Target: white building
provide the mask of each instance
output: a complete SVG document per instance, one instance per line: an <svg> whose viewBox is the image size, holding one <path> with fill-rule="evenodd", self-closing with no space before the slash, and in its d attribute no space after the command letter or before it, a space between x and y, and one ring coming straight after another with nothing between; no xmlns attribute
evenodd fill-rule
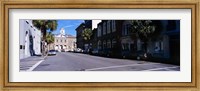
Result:
<svg viewBox="0 0 200 91"><path fill-rule="evenodd" d="M76 48L76 37L68 34L65 34L65 32L64 28L61 28L60 33L61 34L56 34L54 37L54 43L50 44L48 50L57 50L61 52L62 51L74 51Z"/></svg>
<svg viewBox="0 0 200 91"><path fill-rule="evenodd" d="M20 37L19 41L20 49L19 47L20 53L20 59L26 58L32 56L37 55L41 55L41 31L36 28L32 25L32 20L26 20L22 19L21 21L20 19L20 27L19 31L20 31L19 33Z"/></svg>

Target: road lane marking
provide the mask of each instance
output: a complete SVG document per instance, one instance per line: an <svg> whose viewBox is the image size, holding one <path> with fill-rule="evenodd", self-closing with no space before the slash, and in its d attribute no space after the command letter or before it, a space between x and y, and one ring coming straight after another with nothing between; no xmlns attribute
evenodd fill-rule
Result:
<svg viewBox="0 0 200 91"><path fill-rule="evenodd" d="M168 67L156 68L145 70L141 70L144 71L153 71L165 69L170 70L169 68L176 68L181 66L174 66L172 67Z"/></svg>
<svg viewBox="0 0 200 91"><path fill-rule="evenodd" d="M44 61L45 60L41 60L38 62L30 68L27 70L25 71L33 71L40 63Z"/></svg>
<svg viewBox="0 0 200 91"><path fill-rule="evenodd" d="M105 67L93 68L89 69L85 69L85 71L89 71L103 69L116 68L123 67L132 66L145 65L159 64L161 63L149 63L147 64L135 64L123 65L111 66Z"/></svg>

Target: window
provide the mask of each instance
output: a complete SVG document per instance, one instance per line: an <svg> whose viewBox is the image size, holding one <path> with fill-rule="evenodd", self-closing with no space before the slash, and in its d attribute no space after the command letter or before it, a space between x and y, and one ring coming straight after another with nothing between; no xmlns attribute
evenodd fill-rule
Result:
<svg viewBox="0 0 200 91"><path fill-rule="evenodd" d="M123 26L122 35L129 35L131 30L131 25L129 24L124 24Z"/></svg>
<svg viewBox="0 0 200 91"><path fill-rule="evenodd" d="M116 31L116 27L115 20L112 20L112 32L115 32Z"/></svg>
<svg viewBox="0 0 200 91"><path fill-rule="evenodd" d="M104 22L103 25L103 35L107 34L106 33L106 22Z"/></svg>
<svg viewBox="0 0 200 91"><path fill-rule="evenodd" d="M55 49L58 49L58 45L57 46L56 44Z"/></svg>
<svg viewBox="0 0 200 91"><path fill-rule="evenodd" d="M106 49L106 40L104 40L103 43L103 49Z"/></svg>
<svg viewBox="0 0 200 91"><path fill-rule="evenodd" d="M111 32L110 27L110 20L108 20L107 23L107 33L109 34Z"/></svg>
<svg viewBox="0 0 200 91"><path fill-rule="evenodd" d="M30 22L26 21L27 24L30 24L28 23Z"/></svg>
<svg viewBox="0 0 200 91"><path fill-rule="evenodd" d="M157 41L156 43L155 41L155 46L154 50L155 52L159 52L164 50L163 41Z"/></svg>
<svg viewBox="0 0 200 91"><path fill-rule="evenodd" d="M111 48L111 41L109 39L107 42L107 48Z"/></svg>
<svg viewBox="0 0 200 91"><path fill-rule="evenodd" d="M23 49L23 45L20 45L20 49Z"/></svg>
<svg viewBox="0 0 200 91"><path fill-rule="evenodd" d="M76 42L73 43L74 49L76 46Z"/></svg>
<svg viewBox="0 0 200 91"><path fill-rule="evenodd" d="M123 35L125 35L125 31L126 31L125 25L123 25L122 34Z"/></svg>
<svg viewBox="0 0 200 91"><path fill-rule="evenodd" d="M61 42L62 44L62 40L60 40Z"/></svg>
<svg viewBox="0 0 200 91"><path fill-rule="evenodd" d="M28 35L28 31L26 31L25 34L25 36Z"/></svg>
<svg viewBox="0 0 200 91"><path fill-rule="evenodd" d="M65 42L66 44L66 39Z"/></svg>
<svg viewBox="0 0 200 91"><path fill-rule="evenodd" d="M98 37L102 36L101 35L101 26L98 26Z"/></svg>
<svg viewBox="0 0 200 91"><path fill-rule="evenodd" d="M101 46L101 41L99 39L98 44L98 49L102 49Z"/></svg>
<svg viewBox="0 0 200 91"><path fill-rule="evenodd" d="M24 46L23 44L22 49L25 49L25 45Z"/></svg>
<svg viewBox="0 0 200 91"><path fill-rule="evenodd" d="M116 40L114 38L112 41L112 48L115 48L116 46Z"/></svg>
<svg viewBox="0 0 200 91"><path fill-rule="evenodd" d="M57 42L59 41L57 40L56 40Z"/></svg>
<svg viewBox="0 0 200 91"><path fill-rule="evenodd" d="M161 50L164 50L163 40L161 43L160 41Z"/></svg>
<svg viewBox="0 0 200 91"><path fill-rule="evenodd" d="M131 48L129 47L132 46L128 43L122 43L122 50L129 51L130 51Z"/></svg>

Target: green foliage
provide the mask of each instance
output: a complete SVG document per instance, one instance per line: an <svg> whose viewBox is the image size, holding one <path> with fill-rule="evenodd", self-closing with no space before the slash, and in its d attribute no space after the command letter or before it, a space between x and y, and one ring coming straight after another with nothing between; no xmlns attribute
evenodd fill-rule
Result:
<svg viewBox="0 0 200 91"><path fill-rule="evenodd" d="M44 28L44 29L52 31L57 29L57 24L58 26L57 21L58 20L33 20L33 24L36 28L40 29Z"/></svg>
<svg viewBox="0 0 200 91"><path fill-rule="evenodd" d="M55 43L54 42L54 35L53 34L49 32L48 34L47 32L46 39L47 44Z"/></svg>
<svg viewBox="0 0 200 91"><path fill-rule="evenodd" d="M155 33L156 29L156 25L154 25L154 23L150 20L132 20L132 27L131 28L133 29L131 29L134 34L136 34L136 36L138 36L141 40L146 41L150 38L152 37L153 33Z"/></svg>
<svg viewBox="0 0 200 91"><path fill-rule="evenodd" d="M132 23L132 28L131 26L132 33L136 35L137 39L138 37L143 41L153 40L153 41L158 39L159 34L160 35L162 29L163 31L163 26L162 26L160 21L158 20L152 20L154 21L148 20L133 20Z"/></svg>
<svg viewBox="0 0 200 91"><path fill-rule="evenodd" d="M82 37L85 38L83 39L87 41L91 39L90 38L92 34L92 29L88 28L85 28L82 33Z"/></svg>
<svg viewBox="0 0 200 91"><path fill-rule="evenodd" d="M159 39L159 36L162 29L161 22L158 20L150 21L152 20L132 20L131 29L132 34L132 38L135 39L139 38L140 40L144 42L144 49L147 53L147 48L148 42L149 40L153 41Z"/></svg>
<svg viewBox="0 0 200 91"><path fill-rule="evenodd" d="M46 36L46 34L47 30L51 30L49 31L51 32L57 29L58 23L57 25L57 20L33 20L33 25L40 30L41 30L41 31L43 35L43 39L44 40L47 38L45 37L44 36Z"/></svg>

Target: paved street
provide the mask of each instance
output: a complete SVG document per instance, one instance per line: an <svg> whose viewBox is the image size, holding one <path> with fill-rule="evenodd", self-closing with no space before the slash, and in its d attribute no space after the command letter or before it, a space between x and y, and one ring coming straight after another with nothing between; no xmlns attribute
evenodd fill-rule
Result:
<svg viewBox="0 0 200 91"><path fill-rule="evenodd" d="M44 58L39 56L33 56L23 59L20 60L20 71L30 71L34 69L35 68L34 65L36 65L42 62L43 60L44 62Z"/></svg>
<svg viewBox="0 0 200 91"><path fill-rule="evenodd" d="M50 56L46 57L44 61L38 61L41 62L41 63L37 65L33 65L36 67L32 70L35 71L179 71L180 69L180 67L179 66L166 64L149 62L132 60L126 59L122 59L110 58L95 56L86 54L78 53L62 52L58 52L57 55L53 56Z"/></svg>
<svg viewBox="0 0 200 91"><path fill-rule="evenodd" d="M180 20L81 20L53 20L49 19L43 20L21 19L20 22L20 30L19 54L20 64L19 71L180 71L180 66L178 66L180 63ZM122 55L118 58L114 58L103 57L80 53L66 52L67 51L71 51L89 53L93 52L95 54L112 56ZM155 62L146 61L142 60L120 59L119 58L132 58L145 59L150 60ZM49 55L57 53L57 55L51 56L44 56L47 51ZM132 31L133 28L136 31ZM147 31L141 31L143 30L149 30ZM148 41L150 40L156 40L154 41ZM163 62L161 63L155 63L157 62ZM170 64L164 64L166 63L172 63ZM171 65L176 63L177 65ZM68 27L70 29L65 29ZM51 31L47 30L51 29Z"/></svg>

